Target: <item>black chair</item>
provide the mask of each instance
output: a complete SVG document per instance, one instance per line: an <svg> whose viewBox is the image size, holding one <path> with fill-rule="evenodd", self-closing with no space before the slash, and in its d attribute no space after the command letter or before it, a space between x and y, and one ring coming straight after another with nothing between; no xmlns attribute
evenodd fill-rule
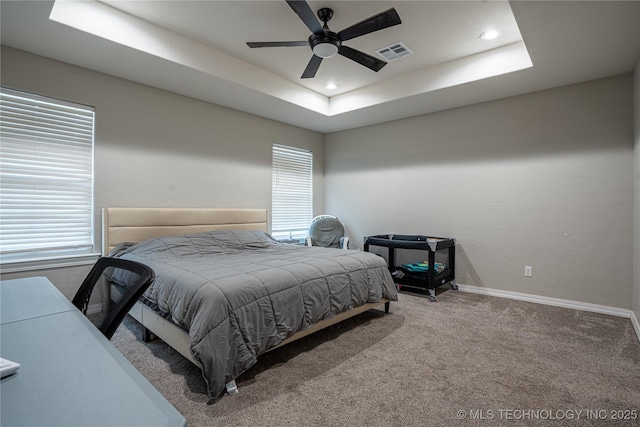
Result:
<svg viewBox="0 0 640 427"><path fill-rule="evenodd" d="M109 341L128 312L153 281L155 277L154 271L145 265L140 263L124 259L105 257L98 260L85 279L71 302L90 319L106 337ZM94 315L87 315L90 297L97 285L100 285L107 294L102 296L108 300L104 305L104 312Z"/></svg>

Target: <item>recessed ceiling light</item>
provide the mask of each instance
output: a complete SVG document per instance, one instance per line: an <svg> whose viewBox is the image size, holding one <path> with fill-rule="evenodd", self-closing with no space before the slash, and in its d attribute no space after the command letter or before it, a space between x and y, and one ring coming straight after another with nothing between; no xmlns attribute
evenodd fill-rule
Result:
<svg viewBox="0 0 640 427"><path fill-rule="evenodd" d="M325 86L326 89L333 90L338 88L338 84L334 83L327 83Z"/></svg>
<svg viewBox="0 0 640 427"><path fill-rule="evenodd" d="M480 35L480 39L485 40L493 40L500 37L502 34L501 30L493 29L484 32Z"/></svg>

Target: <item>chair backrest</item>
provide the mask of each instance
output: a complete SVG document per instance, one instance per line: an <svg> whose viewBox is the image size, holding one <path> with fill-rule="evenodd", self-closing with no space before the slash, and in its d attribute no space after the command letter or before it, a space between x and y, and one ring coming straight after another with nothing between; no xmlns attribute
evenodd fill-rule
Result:
<svg viewBox="0 0 640 427"><path fill-rule="evenodd" d="M314 245L319 246L341 248L341 240L345 235L344 227L337 217L330 215L320 215L313 218L309 228L309 235L312 239Z"/></svg>
<svg viewBox="0 0 640 427"><path fill-rule="evenodd" d="M71 302L88 317L109 340L111 338L126 315L135 303L154 280L155 272L144 264L124 259L105 257L98 260L85 279ZM103 304L104 312L96 315L87 315L87 310L92 293L97 286L103 286L103 298L107 300Z"/></svg>

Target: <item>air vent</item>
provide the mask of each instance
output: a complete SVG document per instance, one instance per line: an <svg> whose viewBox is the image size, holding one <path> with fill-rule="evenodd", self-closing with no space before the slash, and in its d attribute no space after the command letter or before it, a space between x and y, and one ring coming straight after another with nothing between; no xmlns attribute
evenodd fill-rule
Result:
<svg viewBox="0 0 640 427"><path fill-rule="evenodd" d="M406 56L413 54L413 53L409 48L401 42L399 42L394 44L380 49L376 51L382 57L389 61L394 61Z"/></svg>

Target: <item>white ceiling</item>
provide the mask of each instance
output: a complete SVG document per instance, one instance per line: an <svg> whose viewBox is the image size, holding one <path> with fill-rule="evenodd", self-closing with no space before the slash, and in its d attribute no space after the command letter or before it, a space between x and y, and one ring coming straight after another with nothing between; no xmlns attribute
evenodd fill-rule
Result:
<svg viewBox="0 0 640 427"><path fill-rule="evenodd" d="M328 26L335 32L394 6L403 24L347 41L346 45L376 56L375 50L399 41L405 43L415 54L389 63L378 74L339 55L323 61L315 79L299 78L311 56L310 47L248 49L246 41L306 40L311 33L285 1L140 1L106 0L102 2L69 0L55 4L51 1L1 1L1 41L5 45L182 94L325 133L392 120L632 71L640 54L640 1L364 1L309 1L310 8L331 7L335 14ZM499 28L504 36L490 43L479 39L479 34L489 28ZM330 81L340 84L337 90L329 91L323 86Z"/></svg>
<svg viewBox="0 0 640 427"><path fill-rule="evenodd" d="M348 41L344 44L373 55L376 50L399 41L405 43L415 54L400 61L394 61L377 73L340 56L324 61L314 79L300 79L301 75L312 55L310 47L249 49L246 41L280 41L287 40L306 41L311 32L284 0L268 1L205 1L189 2L185 8L185 2L165 1L148 2L115 0L102 2L135 16L230 54L242 60L284 77L302 86L328 96L333 96L414 71L447 62L522 40L507 1L482 2L478 1L433 2L407 1L308 1L313 12L324 6L334 9L334 16L328 24L331 29L336 32L394 6L402 18L402 24ZM481 32L494 27L500 28L505 35L498 40L484 43L478 36ZM327 82L339 82L339 90L329 91L324 87Z"/></svg>

